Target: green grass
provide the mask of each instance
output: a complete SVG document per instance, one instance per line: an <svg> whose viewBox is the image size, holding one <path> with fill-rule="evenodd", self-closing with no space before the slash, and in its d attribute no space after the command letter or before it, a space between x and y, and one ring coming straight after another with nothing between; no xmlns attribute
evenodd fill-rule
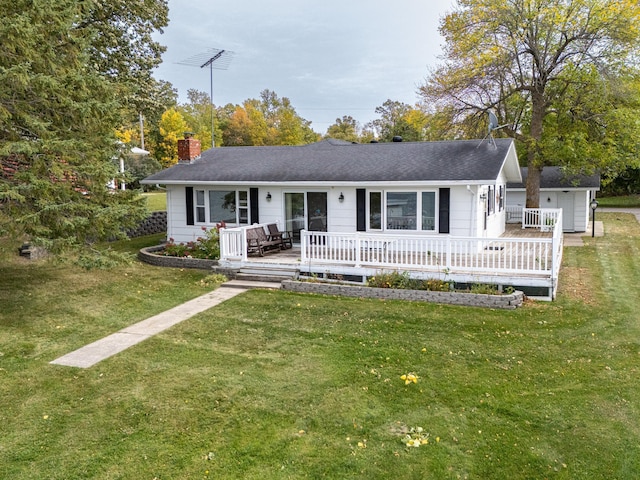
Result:
<svg viewBox="0 0 640 480"><path fill-rule="evenodd" d="M147 204L149 211L166 211L166 192L161 191L159 192L144 193L141 195L147 199Z"/></svg>
<svg viewBox="0 0 640 480"><path fill-rule="evenodd" d="M457 479L635 479L640 468L640 385L640 314L636 305L640 294L640 227L632 215L602 214L607 236L586 240L587 246L566 248L559 299L552 303L529 303L514 312L389 301L351 299L266 291L247 292L86 370L50 365L50 360L205 291L204 272L161 269L138 264L112 271L88 271L47 263L34 264L10 258L6 250L0 269L0 453L0 478L95 479L290 479L308 478ZM417 448L405 448L401 439L408 428L420 426L429 433L430 443ZM411 372L418 375L418 383L406 385L399 376Z"/></svg>
<svg viewBox="0 0 640 480"><path fill-rule="evenodd" d="M613 207L640 208L640 195L626 195L628 196L604 197L600 198L599 196L597 199L600 207Z"/></svg>

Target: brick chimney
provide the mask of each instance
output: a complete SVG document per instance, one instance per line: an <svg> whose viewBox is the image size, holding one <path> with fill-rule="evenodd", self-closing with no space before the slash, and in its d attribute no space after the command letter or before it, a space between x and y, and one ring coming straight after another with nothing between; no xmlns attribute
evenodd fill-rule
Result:
<svg viewBox="0 0 640 480"><path fill-rule="evenodd" d="M179 163L185 162L189 163L193 160L200 157L201 153L201 144L200 140L195 139L192 132L184 132L184 139L178 140L178 159Z"/></svg>

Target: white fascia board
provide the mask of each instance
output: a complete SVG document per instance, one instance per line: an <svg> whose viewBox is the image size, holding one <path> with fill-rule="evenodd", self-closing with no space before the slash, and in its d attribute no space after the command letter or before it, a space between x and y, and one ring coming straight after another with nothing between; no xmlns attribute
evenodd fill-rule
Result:
<svg viewBox="0 0 640 480"><path fill-rule="evenodd" d="M598 187L541 187L540 190L542 192L579 192L595 190L599 191L601 189ZM526 188L507 187L509 191L520 192L526 192Z"/></svg>
<svg viewBox="0 0 640 480"><path fill-rule="evenodd" d="M177 185L231 185L266 186L299 187L303 186L324 187L334 187L338 186L347 187L398 187L421 186L438 187L476 185L483 185L495 183L497 179L486 179L476 180L460 180L447 182L437 181L413 181L391 182L387 181L365 182L314 182L316 181L280 182L250 181L205 181L191 180L187 181L183 180L147 181L143 180L139 183L146 184Z"/></svg>

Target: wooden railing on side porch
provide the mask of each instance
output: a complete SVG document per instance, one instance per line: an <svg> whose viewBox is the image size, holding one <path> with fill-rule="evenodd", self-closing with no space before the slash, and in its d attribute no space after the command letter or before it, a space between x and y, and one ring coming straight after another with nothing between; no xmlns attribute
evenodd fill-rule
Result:
<svg viewBox="0 0 640 480"><path fill-rule="evenodd" d="M562 228L562 209L525 208L523 208L522 219L522 229L531 228L538 228L542 231L553 231L555 226L559 224Z"/></svg>

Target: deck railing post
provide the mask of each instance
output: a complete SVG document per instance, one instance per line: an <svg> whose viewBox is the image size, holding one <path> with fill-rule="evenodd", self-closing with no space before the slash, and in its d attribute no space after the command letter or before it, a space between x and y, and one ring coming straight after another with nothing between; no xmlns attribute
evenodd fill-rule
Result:
<svg viewBox="0 0 640 480"><path fill-rule="evenodd" d="M355 267L359 268L360 266L361 268L361 243L360 234L356 232L354 239L355 249Z"/></svg>
<svg viewBox="0 0 640 480"><path fill-rule="evenodd" d="M248 258L247 237L246 233L247 229L242 227L241 232L241 238L242 258L243 262L246 262Z"/></svg>
<svg viewBox="0 0 640 480"><path fill-rule="evenodd" d="M229 254L228 237L226 233L226 229L225 228L221 228L219 229L220 251L220 259L225 259Z"/></svg>
<svg viewBox="0 0 640 480"><path fill-rule="evenodd" d="M300 232L301 254L301 263L304 264L308 262L307 248L308 242L308 238L304 229L303 228Z"/></svg>

